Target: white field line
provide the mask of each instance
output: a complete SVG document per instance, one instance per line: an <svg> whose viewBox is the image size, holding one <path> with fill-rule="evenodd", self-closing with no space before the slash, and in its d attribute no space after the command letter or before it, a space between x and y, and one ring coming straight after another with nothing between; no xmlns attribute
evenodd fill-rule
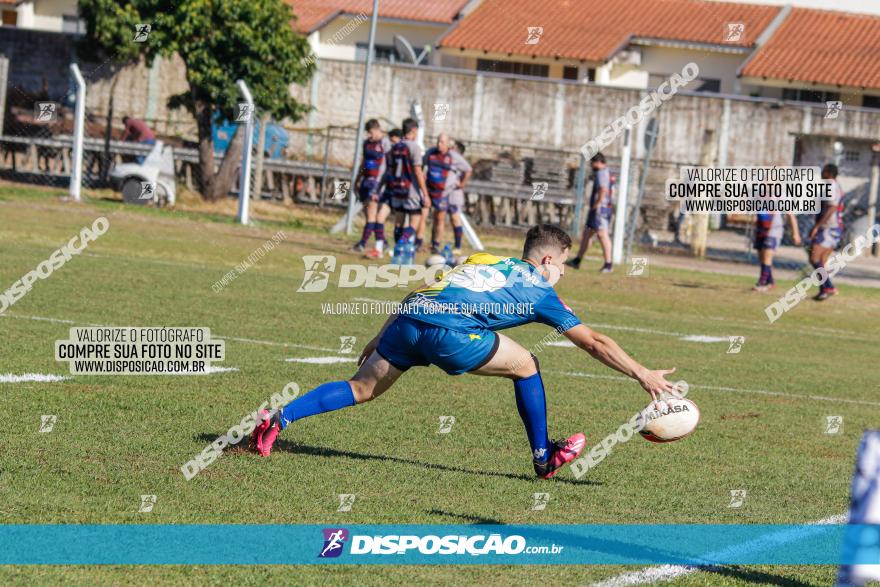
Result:
<svg viewBox="0 0 880 587"><path fill-rule="evenodd" d="M877 338L866 337L861 333L839 329L814 326L796 326L786 325L785 332L792 334L822 334L831 338L838 338L842 340L854 340L870 342L878 342ZM694 316L682 315L677 319L682 322L689 322L711 320L725 323L729 327L739 329L749 329L767 332L769 324L764 320L738 320L720 316ZM622 306L593 302L584 302L574 299L564 298L573 308L575 304L585 307L598 307L606 309L605 313L612 311L616 314L624 313L667 318L669 314L646 309L626 306ZM645 329L646 332L676 336L676 333ZM588 309L584 314L590 314ZM612 324L608 328L615 328Z"/></svg>
<svg viewBox="0 0 880 587"><path fill-rule="evenodd" d="M330 357L317 357L295 358L289 358L284 360L287 362L293 362L311 364L325 364L348 363L358 362L356 358L352 357L328 356Z"/></svg>
<svg viewBox="0 0 880 587"><path fill-rule="evenodd" d="M9 373L7 374L0 374L0 383L42 382L56 382L70 379L70 377L48 374L26 373L22 375L16 375Z"/></svg>
<svg viewBox="0 0 880 587"><path fill-rule="evenodd" d="M689 575L702 570L715 570L725 568L720 565L703 566L705 567L682 565L661 565L643 569L638 571L627 572L592 584L591 587L624 587L670 581L679 577ZM801 533L788 537L789 531L780 531L777 536L772 534L764 537L743 543L709 555L712 558L720 558L726 555L753 550L763 551L800 537ZM847 514L839 514L807 524L811 525L826 525L847 523Z"/></svg>
<svg viewBox="0 0 880 587"><path fill-rule="evenodd" d="M687 334L683 333L659 330L646 328L617 325L593 323L587 322L587 325L592 328L624 331L662 335L666 336L679 337L688 336Z"/></svg>
<svg viewBox="0 0 880 587"><path fill-rule="evenodd" d="M806 395L772 391L768 390L747 389L719 386L690 384L690 389L700 389L716 391L722 391L794 398L804 400L823 401L863 405L880 406L880 402L813 395ZM596 374L577 372L548 370L543 372L550 374L558 374L573 377L577 377L626 381L632 381L632 379L622 376Z"/></svg>
<svg viewBox="0 0 880 587"><path fill-rule="evenodd" d="M687 335L678 339L687 342L710 343L717 343L721 342L728 343L731 337L722 337L702 335Z"/></svg>

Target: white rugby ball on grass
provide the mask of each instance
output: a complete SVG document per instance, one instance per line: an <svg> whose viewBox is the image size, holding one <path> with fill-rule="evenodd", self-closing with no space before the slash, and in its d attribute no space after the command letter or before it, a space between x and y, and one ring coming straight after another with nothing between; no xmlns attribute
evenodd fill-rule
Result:
<svg viewBox="0 0 880 587"><path fill-rule="evenodd" d="M698 425L700 417L700 411L696 404L691 400L683 398L667 398L650 404L642 413L647 422L640 434L647 440L658 443L663 443L678 440L692 433Z"/></svg>
<svg viewBox="0 0 880 587"><path fill-rule="evenodd" d="M441 255L437 254L433 254L426 259L425 264L426 267L432 267L440 265L445 265L445 258Z"/></svg>

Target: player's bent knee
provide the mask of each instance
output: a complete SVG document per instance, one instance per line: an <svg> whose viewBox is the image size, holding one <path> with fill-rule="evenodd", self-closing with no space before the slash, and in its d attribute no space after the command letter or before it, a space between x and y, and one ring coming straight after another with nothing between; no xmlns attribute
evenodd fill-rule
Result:
<svg viewBox="0 0 880 587"><path fill-rule="evenodd" d="M515 368L512 369L510 378L516 380L530 377L539 371L539 364L536 356L530 353L525 353L515 364Z"/></svg>
<svg viewBox="0 0 880 587"><path fill-rule="evenodd" d="M355 380L349 380L349 381L356 403L360 404L371 400L378 396L374 393L375 385L370 382Z"/></svg>

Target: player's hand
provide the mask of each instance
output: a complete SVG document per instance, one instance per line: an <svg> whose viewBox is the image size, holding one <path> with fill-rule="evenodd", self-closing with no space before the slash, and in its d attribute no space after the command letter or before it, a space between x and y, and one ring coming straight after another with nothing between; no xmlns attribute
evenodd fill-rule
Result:
<svg viewBox="0 0 880 587"><path fill-rule="evenodd" d="M793 238L793 242L795 246L800 246L802 245L802 241L800 237L798 236L797 236Z"/></svg>
<svg viewBox="0 0 880 587"><path fill-rule="evenodd" d="M372 354L378 346L378 337L374 337L364 348L358 360L358 366L361 366Z"/></svg>
<svg viewBox="0 0 880 587"><path fill-rule="evenodd" d="M651 370L646 370L638 376L638 381L642 386L656 402L665 392L676 397L681 397L680 393L676 388L674 384L666 380L665 376L673 373L677 370L674 368L671 369Z"/></svg>

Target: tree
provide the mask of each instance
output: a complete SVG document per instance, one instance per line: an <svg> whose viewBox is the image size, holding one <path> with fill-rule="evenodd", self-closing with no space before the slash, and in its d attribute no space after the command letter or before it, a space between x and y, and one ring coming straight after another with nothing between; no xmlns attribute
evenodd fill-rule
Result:
<svg viewBox="0 0 880 587"><path fill-rule="evenodd" d="M185 107L197 122L202 195L211 201L227 194L232 184L241 153L243 133L237 132L216 174L214 169L212 123L217 113L224 119L232 120L241 98L235 84L238 79L245 79L250 89L258 112L279 119L286 118L296 121L308 111L309 107L294 100L289 91L290 83L305 84L310 78L315 68L307 40L293 31L292 23L295 17L290 6L281 0L79 0L80 16L87 22L87 32L80 48L80 55L88 59L102 58L125 62L144 58L148 66L158 56L168 57L177 54L184 61L189 91L169 98L169 108ZM136 26L148 23L151 28L144 42L135 42Z"/></svg>

